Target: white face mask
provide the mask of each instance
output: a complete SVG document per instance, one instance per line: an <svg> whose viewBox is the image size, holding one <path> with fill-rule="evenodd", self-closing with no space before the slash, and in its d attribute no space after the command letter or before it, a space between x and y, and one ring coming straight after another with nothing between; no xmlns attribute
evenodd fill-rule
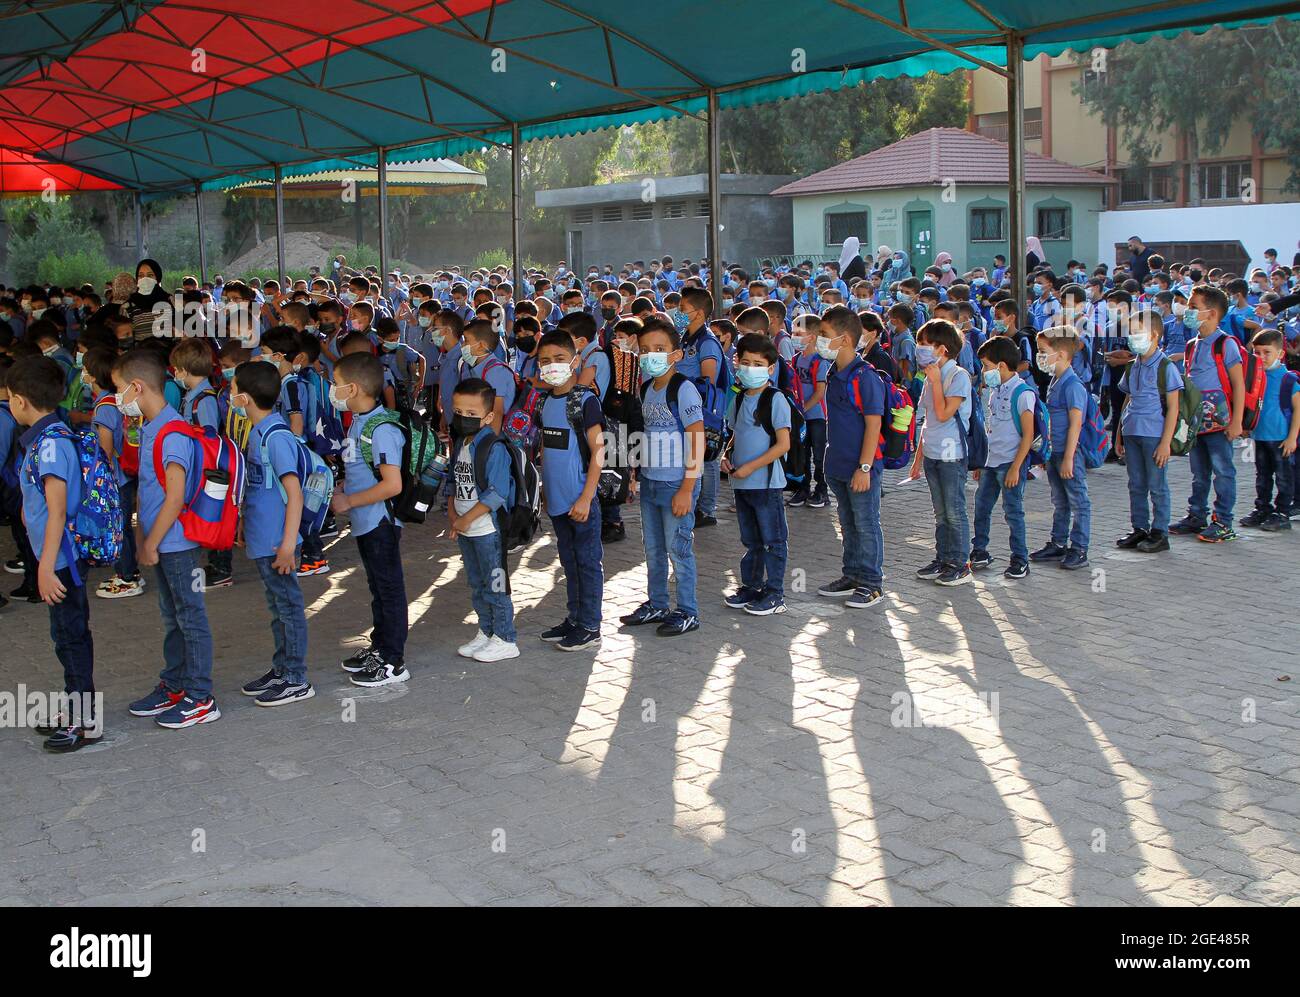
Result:
<svg viewBox="0 0 1300 997"><path fill-rule="evenodd" d="M138 398L128 403L122 403L121 399L124 392L117 394L117 399L116 406L123 415L129 418L142 418L142 412L139 403Z"/></svg>
<svg viewBox="0 0 1300 997"><path fill-rule="evenodd" d="M1151 346L1151 338L1148 334L1131 333L1128 337L1128 343L1131 351L1140 356L1144 355Z"/></svg>
<svg viewBox="0 0 1300 997"><path fill-rule="evenodd" d="M147 295L151 293L157 286L157 280L151 277L142 277L137 280L137 288L139 293Z"/></svg>
<svg viewBox="0 0 1300 997"><path fill-rule="evenodd" d="M558 387L566 383L572 377L572 368L570 364L564 363L553 363L540 366L539 373L542 380L549 385Z"/></svg>

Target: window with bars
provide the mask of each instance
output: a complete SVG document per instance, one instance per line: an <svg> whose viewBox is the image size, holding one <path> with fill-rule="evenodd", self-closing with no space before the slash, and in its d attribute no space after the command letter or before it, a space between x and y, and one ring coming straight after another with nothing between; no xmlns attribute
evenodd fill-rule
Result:
<svg viewBox="0 0 1300 997"><path fill-rule="evenodd" d="M1120 171L1120 204L1149 203L1166 203L1174 200L1173 170L1170 166L1141 168L1131 167Z"/></svg>
<svg viewBox="0 0 1300 997"><path fill-rule="evenodd" d="M696 207L695 216L701 218L708 218L710 215L710 205L708 200L701 200L697 202Z"/></svg>
<svg viewBox="0 0 1300 997"><path fill-rule="evenodd" d="M1004 219L1006 214L1003 208L971 208L969 217L970 241L975 242L1000 242L1005 241Z"/></svg>
<svg viewBox="0 0 1300 997"><path fill-rule="evenodd" d="M1069 207L1047 207L1037 209L1036 232L1041 241L1054 240L1059 241L1071 239L1071 212Z"/></svg>
<svg viewBox="0 0 1300 997"><path fill-rule="evenodd" d="M848 237L864 238L867 230L868 220L866 211L838 211L825 214L825 242L826 246L841 245Z"/></svg>
<svg viewBox="0 0 1300 997"><path fill-rule="evenodd" d="M635 221L643 221L653 219L653 203L637 203L632 206L631 211L631 218Z"/></svg>
<svg viewBox="0 0 1300 997"><path fill-rule="evenodd" d="M586 224L591 224L594 219L594 210L589 206L584 208L577 208L573 210L572 217L573 223L581 225Z"/></svg>
<svg viewBox="0 0 1300 997"><path fill-rule="evenodd" d="M1251 177L1251 163L1247 161L1236 162L1201 164L1199 168L1201 200L1236 200L1243 196L1243 182Z"/></svg>
<svg viewBox="0 0 1300 997"><path fill-rule="evenodd" d="M686 217L686 206L684 201L666 202L664 208L664 217L670 219L677 219Z"/></svg>
<svg viewBox="0 0 1300 997"><path fill-rule="evenodd" d="M621 206L606 206L601 209L600 218L601 222L620 222L623 218L623 210Z"/></svg>

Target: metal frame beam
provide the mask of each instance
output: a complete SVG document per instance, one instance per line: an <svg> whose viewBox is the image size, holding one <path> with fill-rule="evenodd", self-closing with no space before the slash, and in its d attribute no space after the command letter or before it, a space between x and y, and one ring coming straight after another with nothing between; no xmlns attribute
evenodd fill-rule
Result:
<svg viewBox="0 0 1300 997"><path fill-rule="evenodd" d="M1009 31L1005 37L1007 68L1006 78L1008 137L1008 266L1011 277L1011 289L1017 304L1022 329L1028 317L1026 311L1026 280L1025 265L1026 257L1024 203L1024 111L1023 38Z"/></svg>
<svg viewBox="0 0 1300 997"><path fill-rule="evenodd" d="M1002 76L1006 76L1006 69L972 55L958 47L942 41L931 34L911 27L847 0L830 0L833 4L862 16L891 29L935 48L957 56L973 64Z"/></svg>
<svg viewBox="0 0 1300 997"><path fill-rule="evenodd" d="M715 317L721 317L722 300L721 207L720 179L721 175L720 131L720 111L716 90L710 89L708 93L708 112L707 125L708 153L707 157L709 204L708 244L706 248L708 254L710 275L709 286L713 299Z"/></svg>
<svg viewBox="0 0 1300 997"><path fill-rule="evenodd" d="M522 147L520 126L517 122L511 125L511 235L513 300L517 302L523 300L522 232Z"/></svg>
<svg viewBox="0 0 1300 997"><path fill-rule="evenodd" d="M197 226L199 261L199 275L200 285L207 281L207 265L203 193L201 185L196 182L194 186L194 192L197 220Z"/></svg>
<svg viewBox="0 0 1300 997"><path fill-rule="evenodd" d="M377 200L378 224L378 243L380 283L383 292L387 297L388 289L388 256L389 246L387 220L387 209L388 203L386 149L380 146L376 151L377 155Z"/></svg>
<svg viewBox="0 0 1300 997"><path fill-rule="evenodd" d="M275 221L277 248L277 272L282 291L286 275L286 263L284 229L284 208L282 168L277 164L275 168L274 188L275 200Z"/></svg>

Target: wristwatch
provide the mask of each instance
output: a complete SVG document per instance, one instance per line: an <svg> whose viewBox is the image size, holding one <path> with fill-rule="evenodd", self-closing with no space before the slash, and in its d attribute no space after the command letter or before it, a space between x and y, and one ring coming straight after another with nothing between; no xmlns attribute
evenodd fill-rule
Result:
<svg viewBox="0 0 1300 997"><path fill-rule="evenodd" d="M859 471L866 473L870 473L872 470L872 464L861 464L858 468Z"/></svg>

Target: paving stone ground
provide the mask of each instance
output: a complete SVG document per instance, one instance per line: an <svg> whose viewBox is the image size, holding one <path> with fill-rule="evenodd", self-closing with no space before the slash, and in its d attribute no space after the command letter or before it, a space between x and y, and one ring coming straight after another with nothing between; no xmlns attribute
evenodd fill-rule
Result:
<svg viewBox="0 0 1300 997"><path fill-rule="evenodd" d="M44 755L30 730L0 729L0 904L624 904L1171 905L1300 903L1300 776L1293 594L1300 535L1248 533L1231 545L1178 540L1172 553L1147 557L1111 546L1128 525L1124 469L1109 465L1088 475L1094 498L1092 572L1036 568L1026 581L1005 582L1006 530L996 513L992 546L1001 560L972 585L946 590L912 576L933 554L932 519L925 485L886 486L886 603L856 612L814 594L840 567L834 509L791 511L790 612L759 619L725 609L720 595L734 583L740 546L725 487L719 527L698 533L703 629L676 640L619 630L615 617L643 599L644 569L634 506L627 541L607 548L604 643L598 654L559 654L535 636L563 616L563 588L550 535L525 552L514 582L523 656L487 666L455 657L454 648L473 633L457 551L435 522L408 531L403 549L412 621L407 686L369 691L350 686L337 664L368 624L368 596L353 543L345 534L330 549L333 573L306 580L315 700L280 710L256 709L237 686L266 669L271 645L261 588L237 555L237 585L208 594L217 645L216 691L224 716L219 723L175 733L127 715L124 705L156 682L161 636L155 597L92 605L98 676L110 723L104 744L67 758ZM59 686L44 606L12 605L0 614L0 689ZM1028 490L1030 546L1045 540L1051 516L1045 481ZM1173 470L1176 516L1187 493L1187 461ZM1254 478L1244 466L1239 512L1248 511Z"/></svg>

